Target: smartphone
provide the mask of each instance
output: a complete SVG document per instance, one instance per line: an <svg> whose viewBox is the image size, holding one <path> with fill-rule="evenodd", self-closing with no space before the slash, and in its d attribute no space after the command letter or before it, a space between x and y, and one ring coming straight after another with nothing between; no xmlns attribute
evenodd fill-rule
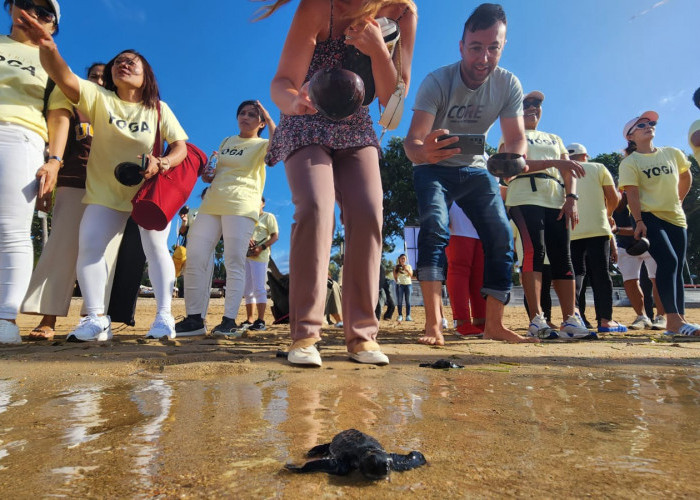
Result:
<svg viewBox="0 0 700 500"><path fill-rule="evenodd" d="M438 137L438 142L453 137L458 137L458 141L443 149L450 149L461 148L461 154L476 155L483 155L485 152L485 134L448 134Z"/></svg>
<svg viewBox="0 0 700 500"><path fill-rule="evenodd" d="M144 171L148 168L149 162L149 160L147 154L143 154L141 160L141 170Z"/></svg>

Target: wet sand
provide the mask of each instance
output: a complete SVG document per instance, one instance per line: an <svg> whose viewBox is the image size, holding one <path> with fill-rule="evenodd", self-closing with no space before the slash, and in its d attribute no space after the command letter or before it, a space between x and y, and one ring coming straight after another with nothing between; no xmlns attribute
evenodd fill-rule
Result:
<svg viewBox="0 0 700 500"><path fill-rule="evenodd" d="M155 313L154 299L139 299L136 327L117 330L114 341L94 344L65 343L65 336L78 320L79 300L73 303L69 319L59 319L57 340L0 349L0 497L23 498L42 496L187 498L191 497L282 498L318 497L391 498L406 494L431 498L554 497L699 497L700 483L694 465L700 457L700 344L692 339L671 339L652 331L606 334L597 341L519 345L447 336L445 348L416 345L424 315L421 308L413 308L414 323L381 322L380 343L392 362L387 368L361 365L348 361L341 330L326 327L321 345L322 369L295 368L275 354L289 345L287 324L232 341L196 337L164 342L142 339ZM336 432L353 427L375 436L390 452L422 451L430 465L403 473L393 473L390 481L368 482L358 474L338 478L324 474L296 475L283 470L285 462L301 463L308 448L331 439ZM526 325L524 308L508 307L506 324L524 334ZM466 367L459 370L431 370L417 365L445 358ZM215 325L223 312L223 299L213 299L207 323ZM631 308L616 308L615 316L626 324L635 318ZM37 323L36 317L20 316L23 335ZM690 310L688 319L700 323L700 310ZM175 300L174 313L184 314L183 300Z"/></svg>

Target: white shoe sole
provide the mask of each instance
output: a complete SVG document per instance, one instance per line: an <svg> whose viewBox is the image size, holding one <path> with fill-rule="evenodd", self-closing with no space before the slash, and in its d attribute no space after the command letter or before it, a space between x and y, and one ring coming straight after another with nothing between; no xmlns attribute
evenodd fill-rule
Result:
<svg viewBox="0 0 700 500"><path fill-rule="evenodd" d="M380 351L361 351L357 353L349 353L350 359L356 362L364 364L371 364L380 366L384 366L389 364L389 358L385 354Z"/></svg>
<svg viewBox="0 0 700 500"><path fill-rule="evenodd" d="M206 335L206 329L204 326L203 328L195 330L179 332L175 331L175 337L188 337L195 336Z"/></svg>
<svg viewBox="0 0 700 500"><path fill-rule="evenodd" d="M113 336L110 328L109 330L100 332L97 336L89 339L83 339L72 333L67 336L67 341L72 342L101 342L111 340Z"/></svg>
<svg viewBox="0 0 700 500"><path fill-rule="evenodd" d="M322 365L322 360L318 351L314 346L310 346L310 348L301 348L290 350L288 353L287 358L290 363L295 365L321 367Z"/></svg>

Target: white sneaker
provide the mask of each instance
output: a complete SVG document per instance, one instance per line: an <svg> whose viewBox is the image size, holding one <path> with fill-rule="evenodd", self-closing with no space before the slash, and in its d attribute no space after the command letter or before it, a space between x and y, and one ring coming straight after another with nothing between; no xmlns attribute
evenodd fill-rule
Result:
<svg viewBox="0 0 700 500"><path fill-rule="evenodd" d="M559 338L558 332L550 327L543 313L539 313L532 319L528 328L528 332L530 336L542 339L555 339Z"/></svg>
<svg viewBox="0 0 700 500"><path fill-rule="evenodd" d="M662 315L657 315L652 322L651 329L654 330L666 330L667 324L666 318Z"/></svg>
<svg viewBox="0 0 700 500"><path fill-rule="evenodd" d="M149 331L146 336L146 338L160 339L165 338L174 339L176 336L174 319L171 314L167 314L158 313L156 316L154 321L151 326Z"/></svg>
<svg viewBox="0 0 700 500"><path fill-rule="evenodd" d="M562 325L562 327L559 332L559 338L566 339L579 339L593 336L592 332L587 329L579 315L570 315Z"/></svg>
<svg viewBox="0 0 700 500"><path fill-rule="evenodd" d="M633 330L637 330L648 329L652 327L652 323L648 316L644 315L639 315L634 321L631 325L628 326L628 329Z"/></svg>
<svg viewBox="0 0 700 500"><path fill-rule="evenodd" d="M0 344L14 345L21 344L22 340L19 332L19 328L16 324L9 321L0 319Z"/></svg>
<svg viewBox="0 0 700 500"><path fill-rule="evenodd" d="M111 320L108 315L100 316L91 314L82 318L78 326L68 335L67 340L75 342L104 341L112 339Z"/></svg>
<svg viewBox="0 0 700 500"><path fill-rule="evenodd" d="M361 351L357 353L349 353L351 359L357 362L367 364L371 364L383 366L389 364L389 358L385 354L378 350L374 350L372 351Z"/></svg>
<svg viewBox="0 0 700 500"><path fill-rule="evenodd" d="M397 319L398 322L402 322L403 320L403 316L401 315L399 315Z"/></svg>
<svg viewBox="0 0 700 500"><path fill-rule="evenodd" d="M447 330L449 327L447 319L443 317L442 320L442 328L443 330Z"/></svg>
<svg viewBox="0 0 700 500"><path fill-rule="evenodd" d="M315 345L311 345L311 346L293 349L288 352L287 358L290 363L297 365L306 365L320 367L322 366L322 359Z"/></svg>

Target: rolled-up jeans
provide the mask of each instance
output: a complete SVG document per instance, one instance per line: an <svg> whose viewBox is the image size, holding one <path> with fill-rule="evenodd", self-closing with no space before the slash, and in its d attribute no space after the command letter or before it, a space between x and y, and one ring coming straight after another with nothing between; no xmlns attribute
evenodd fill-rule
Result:
<svg viewBox="0 0 700 500"><path fill-rule="evenodd" d="M512 285L513 248L511 231L497 181L486 169L471 167L447 167L436 165L419 165L414 167L414 181L420 221L418 244L417 278L421 281L443 281L445 277L446 260L445 249L449 241L449 208L454 201L461 208L472 222L482 242L484 251L484 282L481 294L491 296L503 303L508 302Z"/></svg>

